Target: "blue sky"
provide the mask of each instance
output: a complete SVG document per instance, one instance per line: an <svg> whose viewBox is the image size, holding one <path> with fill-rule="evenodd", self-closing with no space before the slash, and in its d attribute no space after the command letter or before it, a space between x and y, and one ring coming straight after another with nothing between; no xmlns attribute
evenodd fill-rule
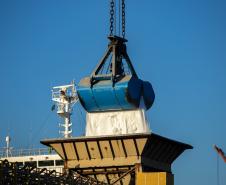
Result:
<svg viewBox="0 0 226 185"><path fill-rule="evenodd" d="M173 171L176 185L212 185L217 184L216 177L216 163L217 156L212 146L217 144L226 151L226 34L226 0L163 0L155 1L145 0L139 1L127 0L126 25L126 36L128 40L128 53L140 78L151 82L155 90L156 98L153 108L147 112L151 123L151 128L155 133L193 145L194 149L186 152L173 164ZM107 48L107 36L109 32L108 1L100 0L93 1L79 0L38 0L0 0L0 106L0 147L5 146L5 137L9 131L12 138L12 145L16 148L40 147L39 141L44 138L59 137L58 130L59 121L54 113L50 109L52 104L51 99L51 87L68 83L74 78L77 83L84 76L89 75ZM84 117L84 112L80 111L81 107L77 105L74 110L73 119L73 126L74 136L83 135L85 126ZM226 184L225 172L226 166L220 159L220 184Z"/></svg>

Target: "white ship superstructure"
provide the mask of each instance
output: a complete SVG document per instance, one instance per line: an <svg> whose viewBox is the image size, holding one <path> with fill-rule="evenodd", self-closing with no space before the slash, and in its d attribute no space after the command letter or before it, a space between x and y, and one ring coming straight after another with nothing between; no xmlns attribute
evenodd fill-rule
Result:
<svg viewBox="0 0 226 185"><path fill-rule="evenodd" d="M28 165L39 168L45 168L48 170L54 170L61 173L63 172L64 162L59 155L54 152L55 151L49 148L33 149L12 149L9 151L8 151L4 148L0 150L0 160L7 160L12 163L13 163L17 162L20 167L22 167L26 165Z"/></svg>

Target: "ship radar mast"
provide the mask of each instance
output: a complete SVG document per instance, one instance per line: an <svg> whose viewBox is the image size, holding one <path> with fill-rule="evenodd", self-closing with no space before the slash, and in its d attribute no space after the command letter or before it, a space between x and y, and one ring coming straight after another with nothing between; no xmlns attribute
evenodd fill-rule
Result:
<svg viewBox="0 0 226 185"><path fill-rule="evenodd" d="M74 80L72 83L68 85L58 86L52 88L52 101L54 101L56 106L57 106L57 113L60 117L64 119L64 123L60 123L59 125L65 129L62 131L58 131L64 136L62 137L67 138L71 137L72 133L72 127L71 129L72 123L71 121L72 109L74 105L78 100L78 98L76 90Z"/></svg>
<svg viewBox="0 0 226 185"><path fill-rule="evenodd" d="M6 157L8 158L11 153L12 147L10 147L10 145L11 139L9 135L7 136L6 137Z"/></svg>

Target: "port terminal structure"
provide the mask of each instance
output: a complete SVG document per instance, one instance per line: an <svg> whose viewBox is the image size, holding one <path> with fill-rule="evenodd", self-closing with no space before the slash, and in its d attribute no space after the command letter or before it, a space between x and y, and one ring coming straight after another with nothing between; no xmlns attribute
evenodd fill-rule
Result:
<svg viewBox="0 0 226 185"><path fill-rule="evenodd" d="M64 161L64 168L69 174L74 172L84 177L94 179L102 184L117 185L174 185L174 176L171 168L172 164L185 150L194 148L190 145L172 140L158 135L152 132L142 132L140 133L135 133L100 135L77 137L72 137L70 134L63 138L42 140L41 143L54 149L61 157ZM144 101L144 111L148 110L152 105L155 97L154 92L150 83L140 80L137 76L132 66L125 49L125 40L114 36L110 37L109 52L103 58L100 63L90 77L81 80L76 91L79 94L73 98L76 102L78 97L79 101L88 114L110 114L114 112L120 111L126 114L130 111L141 110L140 106L142 98ZM110 74L98 74L110 52L112 53L112 59L110 62ZM123 57L126 57L128 63L130 74L128 75L124 72ZM60 90L59 98L62 99L65 93ZM124 123L125 122L116 115L118 122ZM126 122L128 128L133 126L130 122ZM70 125L69 119L66 119L65 125ZM107 124L99 121L96 125ZM126 78L125 82L120 81ZM115 121L110 124L114 125Z"/></svg>
<svg viewBox="0 0 226 185"><path fill-rule="evenodd" d="M172 163L187 149L192 149L192 146L151 133L152 134L136 134L112 136L88 137L79 137L64 139L50 139L41 141L41 143L50 147L54 148L56 152L60 155L65 162L65 167L70 170L78 173L83 176L91 177L107 184L119 184L128 185L132 184L141 185L174 185L174 176L171 169Z"/></svg>
<svg viewBox="0 0 226 185"><path fill-rule="evenodd" d="M127 128L137 128L132 132L128 132L122 133L120 128L115 132L101 132L103 133L111 133L107 135L101 134L96 129L93 135L88 135L80 137L68 137L42 140L41 143L54 149L61 157L64 161L64 167L68 174L73 173L77 173L81 176L94 179L102 184L115 185L174 185L174 176L171 168L172 164L185 150L194 148L190 145L163 137L145 129L141 132L137 132L141 122L147 125L146 118L144 113L153 106L155 98L155 94L151 83L140 79L137 74L127 53L125 34L125 0L122 0L118 10L121 25L118 36L116 35L115 4L115 0L110 0L110 30L108 47L104 55L90 75L81 79L76 89L78 99L91 120L95 120L94 129L101 125L107 126L106 131L110 130L119 123ZM135 111L137 115L142 114L135 125L134 120L134 113L129 111ZM115 119L97 119L100 118L108 118L108 116ZM124 114L121 118L117 111ZM87 120L86 126L89 124Z"/></svg>
<svg viewBox="0 0 226 185"><path fill-rule="evenodd" d="M148 132L119 134L112 134L104 136L103 134L92 136L88 135L81 137L72 137L70 133L70 119L71 112L64 108L63 117L65 117L65 125L69 126L65 133L69 133L62 138L42 140L41 143L54 149L64 161L64 169L69 173L77 173L82 176L87 178L91 178L103 184L128 185L174 185L174 176L171 168L172 164L185 150L194 148L192 146L160 136L152 132ZM72 91L79 94L72 93L73 96L67 95L67 91L64 86L57 87L58 97L58 113L61 108L61 103L66 108L68 104L68 100L73 100L72 104L79 101L88 114L92 115L105 114L110 114L115 111L118 122L125 123L117 114L117 110L129 115L125 120L129 120L128 117L134 116L128 112L131 111L141 110L145 111L151 107L155 97L154 92L150 83L139 80L131 64L130 66L131 75L126 75L123 65L122 55L127 56L125 48L125 43L123 39L118 37L110 37L110 41L109 48L117 47L120 49L109 49L113 56L109 66L112 67L109 74L97 76L98 72L105 61L102 59L96 70L94 77L81 79L77 89L74 89L75 86L71 85ZM144 101L144 109L140 108L142 98ZM129 76L128 81L122 83L121 80ZM130 122L126 122L128 128L134 126ZM96 125L107 124L99 121ZM115 121L110 124L114 125ZM105 59L108 55L106 53Z"/></svg>

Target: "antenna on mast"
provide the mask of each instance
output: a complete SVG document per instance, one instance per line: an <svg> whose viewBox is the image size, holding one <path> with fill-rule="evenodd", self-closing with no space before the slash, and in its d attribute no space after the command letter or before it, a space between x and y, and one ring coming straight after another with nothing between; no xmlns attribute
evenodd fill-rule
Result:
<svg viewBox="0 0 226 185"><path fill-rule="evenodd" d="M78 98L75 86L74 79L71 84L68 85L58 86L52 88L52 101L54 101L56 103L57 107L57 113L60 117L64 119L64 123L60 124L62 123L58 124L65 129L62 131L58 131L64 136L62 137L67 138L71 137L72 133L72 128L71 130L72 123L71 121L72 109L74 105L78 100Z"/></svg>

